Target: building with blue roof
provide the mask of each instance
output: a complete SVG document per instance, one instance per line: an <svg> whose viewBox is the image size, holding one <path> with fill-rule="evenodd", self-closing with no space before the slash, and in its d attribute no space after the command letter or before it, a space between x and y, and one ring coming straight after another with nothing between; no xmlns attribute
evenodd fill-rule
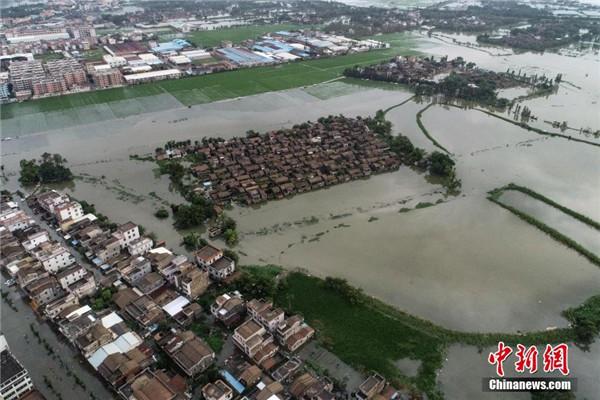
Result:
<svg viewBox="0 0 600 400"><path fill-rule="evenodd" d="M241 393L246 389L243 384L239 381L230 373L226 370L221 370L220 373L221 375L227 382L236 392Z"/></svg>
<svg viewBox="0 0 600 400"><path fill-rule="evenodd" d="M158 46L152 48L153 52L162 54L180 51L187 47L193 47L190 43L185 40L177 38L179 39L173 39L172 41L159 43Z"/></svg>
<svg viewBox="0 0 600 400"><path fill-rule="evenodd" d="M268 57L260 55L250 51L240 48L219 48L217 52L232 62L239 65L245 66L249 66L270 63L274 62L274 60Z"/></svg>

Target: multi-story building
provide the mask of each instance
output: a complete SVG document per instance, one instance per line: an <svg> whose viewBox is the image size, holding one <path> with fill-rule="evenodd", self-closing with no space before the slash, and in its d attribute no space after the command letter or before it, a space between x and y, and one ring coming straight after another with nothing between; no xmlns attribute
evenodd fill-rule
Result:
<svg viewBox="0 0 600 400"><path fill-rule="evenodd" d="M72 293L79 298L93 295L96 292L97 288L96 282L93 273L88 272L83 278L70 285L67 289L68 292Z"/></svg>
<svg viewBox="0 0 600 400"><path fill-rule="evenodd" d="M61 223L69 219L74 220L83 217L84 213L83 214L83 209L80 203L74 201L70 201L57 205L54 209L54 213L59 223Z"/></svg>
<svg viewBox="0 0 600 400"><path fill-rule="evenodd" d="M20 398L26 393L33 389L33 383L27 371L13 355L10 351L4 336L0 334L0 398L6 400L15 400Z"/></svg>
<svg viewBox="0 0 600 400"><path fill-rule="evenodd" d="M275 334L278 342L290 352L294 352L307 342L313 337L315 332L313 328L307 325L302 317L298 315L289 317L277 327Z"/></svg>
<svg viewBox="0 0 600 400"><path fill-rule="evenodd" d="M124 57L120 56L104 55L103 58L104 62L110 66L112 68L116 68L125 66L128 64L126 59Z"/></svg>
<svg viewBox="0 0 600 400"><path fill-rule="evenodd" d="M128 252L133 256L142 255L146 253L151 250L154 244L151 238L146 237L142 237L144 238L139 238L132 241L127 245Z"/></svg>
<svg viewBox="0 0 600 400"><path fill-rule="evenodd" d="M92 76L96 87L101 88L106 88L115 86L119 86L123 84L123 76L119 69L113 68L108 69L93 71Z"/></svg>
<svg viewBox="0 0 600 400"><path fill-rule="evenodd" d="M254 320L251 318L234 330L233 341L236 346L249 357L253 359L255 362L260 363L272 356L277 352L278 348L273 342L273 338L264 327Z"/></svg>
<svg viewBox="0 0 600 400"><path fill-rule="evenodd" d="M54 276L46 276L32 282L27 285L25 289L32 301L32 306L35 308L45 305L54 300L60 297L64 294L64 291Z"/></svg>
<svg viewBox="0 0 600 400"><path fill-rule="evenodd" d="M42 193L37 198L37 202L39 206L47 212L53 213L54 207L66 202L69 202L70 200L69 196L65 194L62 194L54 190L53 190Z"/></svg>
<svg viewBox="0 0 600 400"><path fill-rule="evenodd" d="M70 286L76 282L84 278L87 274L87 270L83 266L79 265L76 265L69 268L63 270L57 273L56 277L62 288L66 290Z"/></svg>
<svg viewBox="0 0 600 400"><path fill-rule="evenodd" d="M40 61L35 60L33 61L13 61L8 65L10 81L13 85L13 91L33 90L33 83L41 80L45 78L46 74Z"/></svg>
<svg viewBox="0 0 600 400"><path fill-rule="evenodd" d="M242 316L246 310L246 305L240 293L236 291L236 292L225 293L217 297L214 303L210 306L211 313L216 319L222 322L227 326L231 326L241 320Z"/></svg>
<svg viewBox="0 0 600 400"><path fill-rule="evenodd" d="M7 31L4 33L8 42L12 44L28 42L53 41L58 40L65 40L70 38L70 36L64 27L49 27L45 26L40 28L30 28L24 29L20 28Z"/></svg>
<svg viewBox="0 0 600 400"><path fill-rule="evenodd" d="M117 229L112 235L119 240L120 245L122 249L126 248L128 246L136 240L140 238L140 235L138 226L132 222L127 222L127 223L120 225Z"/></svg>
<svg viewBox="0 0 600 400"><path fill-rule="evenodd" d="M58 243L46 243L48 244L42 244L41 250L34 252L35 257L41 262L43 267L50 273L55 273L75 263L75 260L68 250Z"/></svg>
<svg viewBox="0 0 600 400"><path fill-rule="evenodd" d="M95 29L93 26L78 26L76 27L70 27L70 31L73 38L89 42L91 44L96 44L97 40L97 37Z"/></svg>
<svg viewBox="0 0 600 400"><path fill-rule="evenodd" d="M205 268L211 265L223 256L223 250L211 245L207 245L196 251L195 256L197 262L199 266Z"/></svg>
<svg viewBox="0 0 600 400"><path fill-rule="evenodd" d="M196 267L193 268L180 275L175 275L175 284L189 299L195 299L204 293L210 284L209 276L207 272L199 269Z"/></svg>
<svg viewBox="0 0 600 400"><path fill-rule="evenodd" d="M232 274L235 270L235 262L227 257L225 257L222 250L209 244L195 252L195 259L199 266L208 271L211 278L215 280L221 280Z"/></svg>
<svg viewBox="0 0 600 400"><path fill-rule="evenodd" d="M76 87L86 86L88 83L87 77L83 66L76 60L72 58L64 58L66 59L55 60L51 60L46 63L46 68L51 76L57 79L63 79L68 89Z"/></svg>
<svg viewBox="0 0 600 400"><path fill-rule="evenodd" d="M114 236L110 236L104 240L97 246L94 248L94 252L97 257L104 262L106 262L120 253L122 249L120 239Z"/></svg>
<svg viewBox="0 0 600 400"><path fill-rule="evenodd" d="M22 242L22 246L28 251L31 251L42 244L47 242L50 240L48 232L42 229L41 231L28 235L26 240Z"/></svg>
<svg viewBox="0 0 600 400"><path fill-rule="evenodd" d="M38 96L49 94L58 94L67 91L68 87L66 83L63 79L56 77L45 77L37 81L33 82L32 87L33 95Z"/></svg>
<svg viewBox="0 0 600 400"><path fill-rule="evenodd" d="M285 347L289 351L294 352L314 336L315 330L305 323L303 317L296 315L286 318L283 310L279 308L273 308L272 302L261 300L252 300L247 303L247 308L248 314L270 332L274 334L279 344Z"/></svg>
<svg viewBox="0 0 600 400"><path fill-rule="evenodd" d="M53 319L68 308L79 304L78 298L75 294L67 293L62 296L55 299L47 304L44 309L44 315L51 319Z"/></svg>
<svg viewBox="0 0 600 400"><path fill-rule="evenodd" d="M202 394L205 400L231 400L233 397L233 390L226 384L222 380L218 380L213 383L209 383L202 387Z"/></svg>
<svg viewBox="0 0 600 400"><path fill-rule="evenodd" d="M132 286L138 285L137 284L142 277L150 273L152 269L150 261L144 257L140 256L133 258L129 258L117 264L117 268L121 274L122 278Z"/></svg>
<svg viewBox="0 0 600 400"><path fill-rule="evenodd" d="M21 210L15 210L5 213L0 216L0 226L5 228L10 232L15 232L13 231L24 229L34 224L36 222Z"/></svg>
<svg viewBox="0 0 600 400"><path fill-rule="evenodd" d="M165 284L165 281L161 275L156 272L150 272L142 277L138 280L135 286L137 288L144 294L150 294L157 290Z"/></svg>

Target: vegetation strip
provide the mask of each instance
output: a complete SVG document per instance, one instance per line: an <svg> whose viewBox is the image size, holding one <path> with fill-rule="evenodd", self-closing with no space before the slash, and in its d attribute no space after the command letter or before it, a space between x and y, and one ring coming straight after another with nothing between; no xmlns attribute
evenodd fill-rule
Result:
<svg viewBox="0 0 600 400"><path fill-rule="evenodd" d="M588 250L579 243L563 234L539 220L526 213L521 211L516 208L503 203L498 199L505 189L500 188L499 189L495 189L489 192L488 200L489 200L506 209L516 215L523 220L536 227L553 238L576 251L588 259L593 264L600 267L600 258L595 254Z"/></svg>
<svg viewBox="0 0 600 400"><path fill-rule="evenodd" d="M595 146L600 147L600 143L593 142L588 140L575 138L567 135L556 133L550 132L539 128L533 127L524 122L520 122L512 120L508 118L501 116L489 111L475 107L474 109L496 118L500 119L504 121L520 127L529 131L532 131L539 134L554 137L559 137L567 139L567 140L579 142Z"/></svg>
<svg viewBox="0 0 600 400"><path fill-rule="evenodd" d="M390 111L401 106L402 106L415 98L414 94L413 96L412 96L400 103L389 107L382 111L384 116Z"/></svg>
<svg viewBox="0 0 600 400"><path fill-rule="evenodd" d="M449 154L451 154L451 153L431 136L426 128L422 122L421 118L423 113L435 103L431 103L421 110L416 114L416 120L417 124L426 137L437 147Z"/></svg>
<svg viewBox="0 0 600 400"><path fill-rule="evenodd" d="M521 192L529 196L547 204L569 215L583 223L597 230L600 230L600 223L586 216L557 203L541 194L536 192L529 188L512 183L500 189L503 190L512 190Z"/></svg>

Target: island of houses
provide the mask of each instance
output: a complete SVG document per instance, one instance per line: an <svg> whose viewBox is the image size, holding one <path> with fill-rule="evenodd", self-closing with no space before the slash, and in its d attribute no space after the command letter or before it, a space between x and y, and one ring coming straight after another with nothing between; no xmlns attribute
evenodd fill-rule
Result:
<svg viewBox="0 0 600 400"><path fill-rule="evenodd" d="M156 160L175 159L192 153L204 161L191 165L191 172L201 183L195 190L210 198L219 206L235 200L247 205L285 197L397 169L401 163L398 157L377 134L369 130L365 119L331 116L312 123L307 123L261 135L251 132L245 137L239 137L224 141L206 141L202 143L157 150Z"/></svg>

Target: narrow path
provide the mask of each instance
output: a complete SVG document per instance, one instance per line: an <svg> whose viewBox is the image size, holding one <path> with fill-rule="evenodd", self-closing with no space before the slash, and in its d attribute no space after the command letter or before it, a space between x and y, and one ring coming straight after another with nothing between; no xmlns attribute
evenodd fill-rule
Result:
<svg viewBox="0 0 600 400"><path fill-rule="evenodd" d="M422 122L421 118L423 113L432 106L435 104L431 103L419 111L416 115L416 120L417 124L425 136L437 147L448 154L453 154L449 151L433 138L429 133Z"/></svg>
<svg viewBox="0 0 600 400"><path fill-rule="evenodd" d="M398 104L390 106L383 111L384 115L388 113L390 111L401 106L402 106L415 98L415 96L413 95L404 101Z"/></svg>

